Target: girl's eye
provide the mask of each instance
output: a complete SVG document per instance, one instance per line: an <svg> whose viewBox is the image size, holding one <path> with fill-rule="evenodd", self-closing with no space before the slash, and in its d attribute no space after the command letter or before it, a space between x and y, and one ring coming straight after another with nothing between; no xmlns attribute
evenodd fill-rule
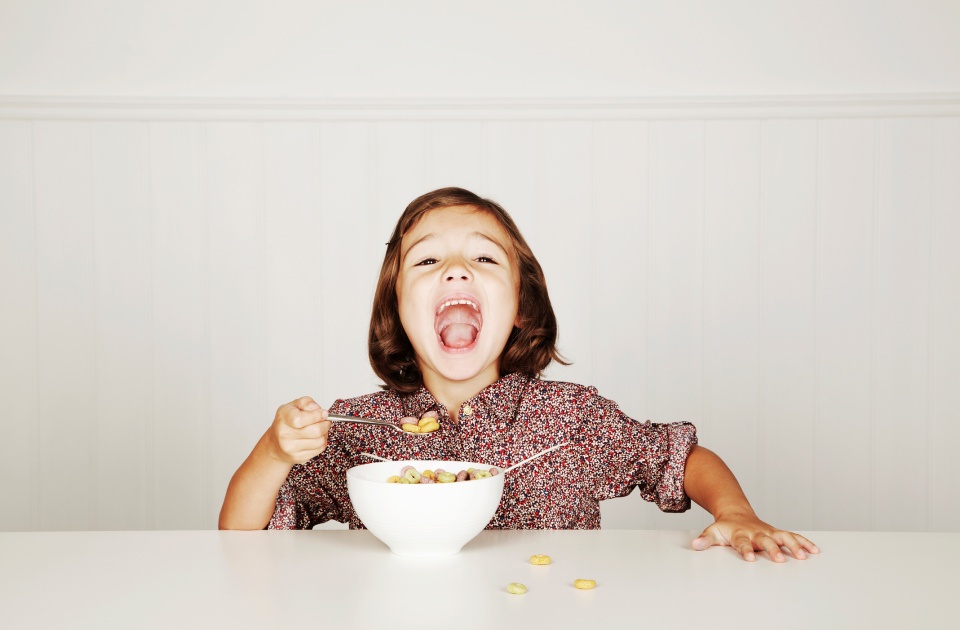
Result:
<svg viewBox="0 0 960 630"><path fill-rule="evenodd" d="M425 259L420 261L415 264L415 266L423 266L430 265L434 264L438 262L437 259L433 258L427 258Z"/></svg>
<svg viewBox="0 0 960 630"><path fill-rule="evenodd" d="M478 263L479 262L490 263L497 264L495 260L489 257L485 256L481 256L476 259Z"/></svg>

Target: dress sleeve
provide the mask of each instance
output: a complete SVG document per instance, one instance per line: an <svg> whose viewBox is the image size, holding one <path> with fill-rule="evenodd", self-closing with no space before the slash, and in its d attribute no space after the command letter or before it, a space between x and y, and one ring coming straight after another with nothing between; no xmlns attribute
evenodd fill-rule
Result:
<svg viewBox="0 0 960 630"><path fill-rule="evenodd" d="M638 488L644 500L656 503L661 510L667 512L681 512L690 509L691 502L684 489L684 476L686 460L693 445L697 443L696 429L690 422L679 422L663 424L636 421L623 413L615 403L598 395L594 389L589 411L584 420L585 438L585 456L592 476L597 501L626 495Z"/></svg>
<svg viewBox="0 0 960 630"><path fill-rule="evenodd" d="M268 529L312 529L315 525L331 520L348 523L351 512L346 484L346 471L354 464L347 445L351 442L343 433L345 426L336 422L330 429L327 448L323 452L305 463L293 466L278 493L275 511L268 525ZM330 407L330 413L350 414L353 410L347 406L348 401L338 399Z"/></svg>
<svg viewBox="0 0 960 630"><path fill-rule="evenodd" d="M321 455L301 465L295 465L279 490L274 513L267 527L269 529L312 529L315 525L330 520L340 520L337 504L327 489L323 474L324 464Z"/></svg>

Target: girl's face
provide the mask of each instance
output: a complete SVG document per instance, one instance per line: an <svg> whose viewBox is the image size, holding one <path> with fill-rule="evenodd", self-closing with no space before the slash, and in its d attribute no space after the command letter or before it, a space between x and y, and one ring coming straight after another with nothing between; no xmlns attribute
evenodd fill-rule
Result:
<svg viewBox="0 0 960 630"><path fill-rule="evenodd" d="M456 382L474 387L478 391L498 379L501 353L518 318L519 276L515 253L508 235L492 216L467 205L431 210L401 238L400 267L396 288L401 323L412 344L426 387L432 389Z"/></svg>

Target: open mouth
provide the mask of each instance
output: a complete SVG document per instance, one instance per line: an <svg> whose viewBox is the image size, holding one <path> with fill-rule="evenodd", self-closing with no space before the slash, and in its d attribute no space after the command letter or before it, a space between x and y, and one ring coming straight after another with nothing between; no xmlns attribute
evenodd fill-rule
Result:
<svg viewBox="0 0 960 630"><path fill-rule="evenodd" d="M482 319L479 306L473 299L464 297L452 297L444 300L437 307L435 318L435 329L441 346L450 350L467 350L475 344L482 327Z"/></svg>

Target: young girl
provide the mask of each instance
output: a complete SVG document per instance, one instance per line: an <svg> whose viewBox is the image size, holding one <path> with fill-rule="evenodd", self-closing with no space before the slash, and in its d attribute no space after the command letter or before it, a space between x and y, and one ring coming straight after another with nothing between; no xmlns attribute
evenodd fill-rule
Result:
<svg viewBox="0 0 960 630"><path fill-rule="evenodd" d="M714 453L698 445L694 426L688 423L656 424L634 421L592 387L540 380L539 375L551 361L563 362L556 349L557 326L541 267L508 214L495 203L461 189L447 187L414 199L400 218L387 247L374 300L369 336L369 354L374 371L386 384L384 391L334 403L328 411L306 396L279 408L272 424L230 481L220 516L221 529L309 528L330 518L362 528L348 498L345 473L350 467L369 462L364 453L390 459L441 459L482 462L505 467L562 442L569 444L508 476L501 505L487 528L600 528L599 501L629 494L635 488L665 511L685 511L693 499L716 519L692 544L698 551L713 545L731 545L749 562L762 550L774 561L784 562L783 547L799 560L819 549L803 536L774 528L758 519L729 469ZM407 434L378 426L328 422L328 413L390 419L398 426L429 413L438 417L440 429L430 434Z"/></svg>

